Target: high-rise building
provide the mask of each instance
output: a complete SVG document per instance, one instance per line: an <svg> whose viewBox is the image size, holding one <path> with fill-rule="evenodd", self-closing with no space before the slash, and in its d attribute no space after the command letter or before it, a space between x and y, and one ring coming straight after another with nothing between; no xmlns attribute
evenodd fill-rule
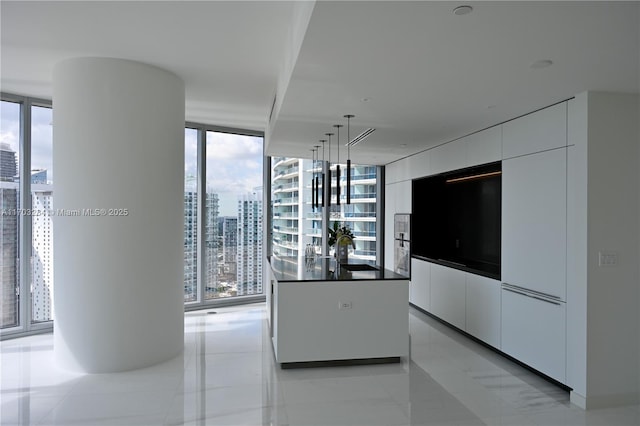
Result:
<svg viewBox="0 0 640 426"><path fill-rule="evenodd" d="M198 275L197 259L198 253L198 196L194 178L187 178L184 197L184 301L196 301L198 297L197 291ZM208 294L214 293L217 286L218 244L217 239L218 195L212 192L207 192L205 199L205 236L204 271L205 289Z"/></svg>
<svg viewBox="0 0 640 426"><path fill-rule="evenodd" d="M42 170L34 170L31 175L32 209L40 213L32 215L32 321L41 322L53 319L53 235L52 216L46 212L53 211L53 185L47 183L47 170Z"/></svg>
<svg viewBox="0 0 640 426"><path fill-rule="evenodd" d="M3 213L0 219L1 230L0 241L1 254L0 259L0 294L2 315L0 319L0 328L9 327L17 325L18 319L18 296L17 292L18 280L18 215L9 213L11 209L17 209L18 205L18 192L14 183L0 182L0 207Z"/></svg>
<svg viewBox="0 0 640 426"><path fill-rule="evenodd" d="M19 307L18 284L19 279L18 258L18 216L16 211L18 207L18 185L15 181L17 171L16 154L7 143L0 143L0 206L2 213L0 220L0 225L2 232L0 236L0 248L1 252L0 263L0 288L1 310L0 327L12 327L18 324Z"/></svg>
<svg viewBox="0 0 640 426"><path fill-rule="evenodd" d="M219 225L218 230L221 241L221 263L223 266L223 273L233 275L235 281L235 277L237 269L237 249L238 221L237 217L226 216L218 218Z"/></svg>
<svg viewBox="0 0 640 426"><path fill-rule="evenodd" d="M341 165L342 173L339 183L335 178L335 166L332 167L331 192L331 207L326 199L326 207L313 209L311 192L313 177L321 175L320 162L314 166L313 160L283 157L274 157L272 165L273 245L273 254L281 256L301 256L307 244L320 246L322 235L322 208L330 208L330 222L337 221L342 225L348 226L354 234L356 247L350 257L365 260L376 260L376 242L377 170L375 166L351 165L351 203L346 205L346 165ZM319 199L322 203L322 179L318 179L319 185ZM340 206L337 205L336 189L340 185Z"/></svg>
<svg viewBox="0 0 640 426"><path fill-rule="evenodd" d="M263 290L262 281L262 263L264 254L263 249L263 234L262 230L263 222L263 212L262 189L253 193L240 196L238 202L237 237L237 296L244 295L261 294Z"/></svg>
<svg viewBox="0 0 640 426"><path fill-rule="evenodd" d="M0 180L5 181L13 182L17 174L16 152L6 143L0 143Z"/></svg>
<svg viewBox="0 0 640 426"><path fill-rule="evenodd" d="M197 235L198 224L197 223L197 192L187 189L184 195L184 301L193 301L197 300Z"/></svg>

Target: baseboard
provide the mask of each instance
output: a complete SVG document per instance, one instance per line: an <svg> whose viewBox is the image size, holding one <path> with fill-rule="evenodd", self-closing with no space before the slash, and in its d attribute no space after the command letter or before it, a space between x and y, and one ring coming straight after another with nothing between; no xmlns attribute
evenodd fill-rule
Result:
<svg viewBox="0 0 640 426"><path fill-rule="evenodd" d="M634 405L640 403L640 393L630 393L606 395L587 396L586 397L571 390L570 395L570 402L575 405L585 410L616 407L630 405Z"/></svg>

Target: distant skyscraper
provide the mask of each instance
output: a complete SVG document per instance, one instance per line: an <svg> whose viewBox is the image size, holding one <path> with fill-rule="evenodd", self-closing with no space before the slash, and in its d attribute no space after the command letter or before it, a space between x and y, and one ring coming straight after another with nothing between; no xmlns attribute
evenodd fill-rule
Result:
<svg viewBox="0 0 640 426"><path fill-rule="evenodd" d="M184 196L184 281L184 301L193 301L197 300L197 265L196 261L197 257L197 192L186 190Z"/></svg>
<svg viewBox="0 0 640 426"><path fill-rule="evenodd" d="M0 180L13 182L17 174L16 154L7 143L0 143Z"/></svg>
<svg viewBox="0 0 640 426"><path fill-rule="evenodd" d="M0 241L1 252L0 263L0 292L2 315L0 319L0 327L9 327L17 325L18 317L18 298L17 294L18 276L18 215L6 213L0 217L1 230ZM6 183L0 182L0 207L4 213L9 209L16 209L18 205L17 194L17 189L5 187Z"/></svg>
<svg viewBox="0 0 640 426"><path fill-rule="evenodd" d="M262 262L264 253L263 250L262 228L263 224L263 210L262 195L261 190L251 194L247 194L240 197L238 202L237 239L238 243L237 256L237 295L261 294L263 290L262 285Z"/></svg>
<svg viewBox="0 0 640 426"><path fill-rule="evenodd" d="M184 301L197 301L197 294L198 270L197 266L198 242L198 198L195 179L187 177L184 198ZM204 276L207 293L213 292L217 288L218 244L217 240L218 234L217 226L218 208L218 195L208 191L205 200L205 241Z"/></svg>
<svg viewBox="0 0 640 426"><path fill-rule="evenodd" d="M32 215L32 320L37 322L53 320L53 235L52 216L47 214ZM32 209L39 212L45 212L53 210L53 185L47 183L47 170L37 170L32 172L32 184L31 188L32 196Z"/></svg>
<svg viewBox="0 0 640 426"><path fill-rule="evenodd" d="M18 305L19 299L17 293L18 282L19 278L18 259L18 215L14 212L18 207L18 185L14 181L17 173L16 154L7 143L0 143L0 206L2 213L0 220L0 226L2 233L0 237L0 248L1 252L0 263L0 288L1 310L0 327L10 327L18 325Z"/></svg>
<svg viewBox="0 0 640 426"><path fill-rule="evenodd" d="M219 234L222 240L222 262L224 265L224 272L235 276L237 268L237 240L238 232L237 227L238 221L237 217L230 217L227 216L219 218Z"/></svg>

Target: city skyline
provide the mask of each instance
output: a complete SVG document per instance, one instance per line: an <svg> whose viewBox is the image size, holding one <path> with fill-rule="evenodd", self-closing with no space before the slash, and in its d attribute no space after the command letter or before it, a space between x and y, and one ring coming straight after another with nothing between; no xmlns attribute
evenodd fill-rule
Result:
<svg viewBox="0 0 640 426"><path fill-rule="evenodd" d="M255 192L255 188L262 187L263 183L263 138L258 136L250 136L208 131L206 141L207 192L213 192L218 195L220 202L220 216L234 216L237 207L238 195ZM186 128L185 133L185 176L197 176L197 132L193 129Z"/></svg>

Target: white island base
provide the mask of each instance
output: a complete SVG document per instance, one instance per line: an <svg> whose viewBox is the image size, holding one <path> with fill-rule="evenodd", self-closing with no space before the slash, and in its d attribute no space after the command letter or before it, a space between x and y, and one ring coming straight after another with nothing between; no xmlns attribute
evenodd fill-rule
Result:
<svg viewBox="0 0 640 426"><path fill-rule="evenodd" d="M276 360L282 368L315 366L331 364L398 362L409 354L408 301L409 278L384 279L384 270L381 279L364 280L360 279L349 280L349 276L329 281L277 281L275 273L269 283L274 287L268 293L272 339Z"/></svg>

